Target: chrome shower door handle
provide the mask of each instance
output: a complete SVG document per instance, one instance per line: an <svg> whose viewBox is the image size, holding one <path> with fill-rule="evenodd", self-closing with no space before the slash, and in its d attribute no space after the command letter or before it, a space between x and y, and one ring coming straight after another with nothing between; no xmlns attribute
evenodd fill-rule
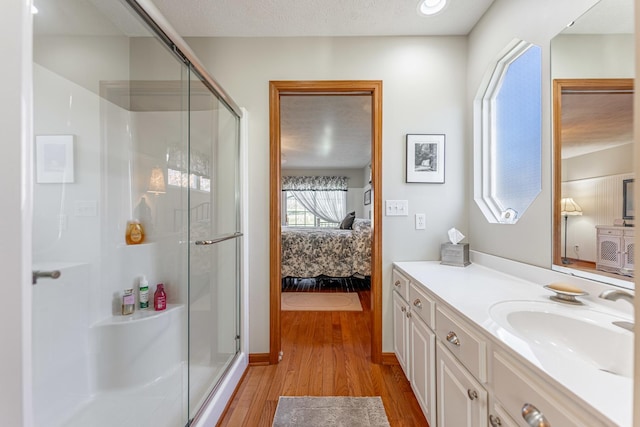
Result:
<svg viewBox="0 0 640 427"><path fill-rule="evenodd" d="M61 276L61 272L59 270L43 271L37 270L33 270L32 273L32 285L38 284L37 283L38 279L42 278L46 278L57 279Z"/></svg>

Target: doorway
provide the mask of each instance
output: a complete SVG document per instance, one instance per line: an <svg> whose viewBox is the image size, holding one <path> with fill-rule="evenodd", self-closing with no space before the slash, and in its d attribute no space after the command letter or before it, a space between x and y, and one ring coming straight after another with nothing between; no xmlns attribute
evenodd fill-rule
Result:
<svg viewBox="0 0 640 427"><path fill-rule="evenodd" d="M624 286L633 282L632 278L599 266L600 250L596 230L615 225L617 219L623 218L623 184L625 180L633 177L633 107L634 79L555 79L553 83L553 126L554 162L553 179L554 191L553 208L553 266L579 276L586 274L591 278L595 275L599 280ZM629 250L617 251L611 253L612 261L621 264ZM570 199L572 205L577 207L567 208ZM619 233L623 233L624 228L618 228Z"/></svg>
<svg viewBox="0 0 640 427"><path fill-rule="evenodd" d="M381 163L382 157L381 133L382 121L382 81L270 81L270 249L270 339L269 364L277 364L281 357L281 268L281 210L282 202L281 179L281 152L280 99L282 95L336 94L347 95L367 95L371 97L371 191L375 195L372 200L371 222L372 226L371 263L371 358L373 363L382 363L382 294L381 262L382 234L381 229L382 197L381 193L382 173Z"/></svg>

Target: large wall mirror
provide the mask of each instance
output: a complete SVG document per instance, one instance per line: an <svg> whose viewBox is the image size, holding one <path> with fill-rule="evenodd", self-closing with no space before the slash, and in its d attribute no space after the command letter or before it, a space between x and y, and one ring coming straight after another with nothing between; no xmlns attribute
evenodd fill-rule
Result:
<svg viewBox="0 0 640 427"><path fill-rule="evenodd" d="M633 143L634 43L633 0L602 0L553 39L551 45L551 70L553 85L554 202L553 207L553 269L630 289L634 289L634 220L625 214L625 184L634 179Z"/></svg>

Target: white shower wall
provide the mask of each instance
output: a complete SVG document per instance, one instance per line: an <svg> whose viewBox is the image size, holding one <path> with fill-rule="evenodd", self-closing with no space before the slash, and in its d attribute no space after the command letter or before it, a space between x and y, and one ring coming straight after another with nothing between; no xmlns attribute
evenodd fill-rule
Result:
<svg viewBox="0 0 640 427"><path fill-rule="evenodd" d="M146 183L151 166L164 158L148 158L137 142L146 138L135 129L136 115L102 98L93 92L38 64L34 64L34 113L35 135L74 135L75 182L67 184L35 183L33 237L35 268L61 270L63 276L57 280L42 280L34 288L33 308L34 376L37 392L34 397L36 425L57 426L97 393L96 378L100 368L95 348L91 346L91 325L119 313L123 288L136 288L140 276L145 273L151 285L151 297L157 282L167 283L169 302L184 302L186 293L186 254L178 255L181 245L175 237L158 239L143 245L127 246L124 241L126 222L133 217L136 205L144 195L155 209L153 195L146 193ZM175 345L185 349L186 337ZM186 360L186 351L182 350L182 360ZM174 214L172 209L166 217Z"/></svg>

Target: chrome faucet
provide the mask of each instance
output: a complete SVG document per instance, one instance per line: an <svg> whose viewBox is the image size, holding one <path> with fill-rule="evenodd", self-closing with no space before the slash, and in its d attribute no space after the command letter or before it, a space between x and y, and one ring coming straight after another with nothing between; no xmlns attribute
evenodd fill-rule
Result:
<svg viewBox="0 0 640 427"><path fill-rule="evenodd" d="M618 290L604 290L598 297L608 300L615 301L622 299L628 302L633 305L634 303L634 296L630 293L624 291Z"/></svg>
<svg viewBox="0 0 640 427"><path fill-rule="evenodd" d="M624 291L618 290L614 290L610 289L602 292L599 297L607 300L616 301L622 299L634 305L634 296L630 293ZM614 321L613 324L617 326L633 332L634 328L634 324L630 322L622 321Z"/></svg>

